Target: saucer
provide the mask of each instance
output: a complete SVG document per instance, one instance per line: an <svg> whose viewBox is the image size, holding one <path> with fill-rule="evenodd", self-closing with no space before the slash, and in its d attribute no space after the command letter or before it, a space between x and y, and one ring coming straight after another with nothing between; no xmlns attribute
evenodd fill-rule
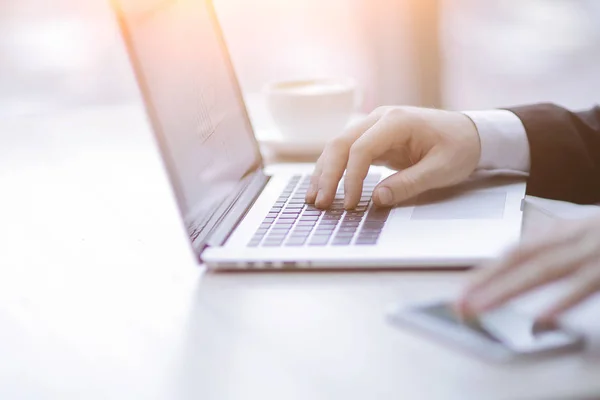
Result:
<svg viewBox="0 0 600 400"><path fill-rule="evenodd" d="M256 137L261 147L270 152L282 156L295 157L310 157L319 156L327 143L332 137L320 139L316 138L309 140L302 140L283 136L276 128L266 127L255 129ZM365 118L366 114L356 113L350 120L349 125Z"/></svg>
<svg viewBox="0 0 600 400"><path fill-rule="evenodd" d="M301 140L283 136L275 129L261 129L256 132L257 139L259 142L260 146L270 152L283 156L298 156L302 157L319 156L327 143L327 140L321 140L317 139L313 140Z"/></svg>

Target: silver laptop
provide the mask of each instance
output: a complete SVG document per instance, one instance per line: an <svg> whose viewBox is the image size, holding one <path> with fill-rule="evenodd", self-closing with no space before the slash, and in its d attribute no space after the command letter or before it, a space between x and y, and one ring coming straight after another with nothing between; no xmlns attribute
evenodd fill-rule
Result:
<svg viewBox="0 0 600 400"><path fill-rule="evenodd" d="M467 267L495 257L505 248L519 239L522 220L521 203L525 193L525 183L507 178L476 178L458 187L425 193L411 203L392 209L377 209L372 206L371 194L377 183L392 171L374 167L366 180L360 204L356 210L344 212L342 184L331 209L321 210L303 203L313 165L293 164L264 167L230 59L211 2L203 0L180 0L160 1L114 0L117 15L146 105L194 252L208 268L225 270L270 269L314 269Z"/></svg>

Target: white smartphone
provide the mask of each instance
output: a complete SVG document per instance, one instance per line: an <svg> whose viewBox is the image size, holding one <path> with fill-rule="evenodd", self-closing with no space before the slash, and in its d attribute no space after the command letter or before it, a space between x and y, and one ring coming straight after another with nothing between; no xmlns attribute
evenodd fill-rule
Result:
<svg viewBox="0 0 600 400"><path fill-rule="evenodd" d="M397 307L391 310L388 315L389 321L395 325L416 328L434 338L438 338L450 344L454 344L475 355L489 360L499 362L544 355L553 355L566 352L581 350L584 344L583 336L557 325L544 327L536 326L534 318L507 307L493 311L481 316L476 320L465 321L456 314L450 303L446 302L438 302L409 308Z"/></svg>

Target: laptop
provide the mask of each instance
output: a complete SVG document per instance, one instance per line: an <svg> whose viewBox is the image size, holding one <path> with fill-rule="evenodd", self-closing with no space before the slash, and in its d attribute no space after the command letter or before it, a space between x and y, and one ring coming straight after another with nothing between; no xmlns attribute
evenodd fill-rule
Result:
<svg viewBox="0 0 600 400"><path fill-rule="evenodd" d="M374 208L370 195L378 182L393 172L383 168L373 167L366 179L360 204L355 210L345 211L342 206L343 188L341 183L332 207L325 211L304 203L313 164L292 164L264 166L228 52L211 2L204 0L113 0L121 29L155 135L194 251L201 263L211 270L235 270L445 268L469 267L495 257L509 245L519 240L522 220L521 204L525 194L525 182L509 178L477 178L452 188L428 192L413 201L391 209Z"/></svg>

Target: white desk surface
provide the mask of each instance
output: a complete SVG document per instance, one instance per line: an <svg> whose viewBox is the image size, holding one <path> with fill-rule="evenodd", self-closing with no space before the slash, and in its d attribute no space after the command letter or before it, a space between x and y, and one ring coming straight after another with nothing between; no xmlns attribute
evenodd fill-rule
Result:
<svg viewBox="0 0 600 400"><path fill-rule="evenodd" d="M194 261L141 107L131 106L62 112L49 117L3 119L0 128L0 399L303 399L480 399L573 398L585 395L600 395L600 363L592 349L585 355L566 356L532 364L497 366L475 360L411 333L393 329L384 322L383 314L390 302L411 302L453 295L468 276L462 272L382 273L205 274Z"/></svg>

